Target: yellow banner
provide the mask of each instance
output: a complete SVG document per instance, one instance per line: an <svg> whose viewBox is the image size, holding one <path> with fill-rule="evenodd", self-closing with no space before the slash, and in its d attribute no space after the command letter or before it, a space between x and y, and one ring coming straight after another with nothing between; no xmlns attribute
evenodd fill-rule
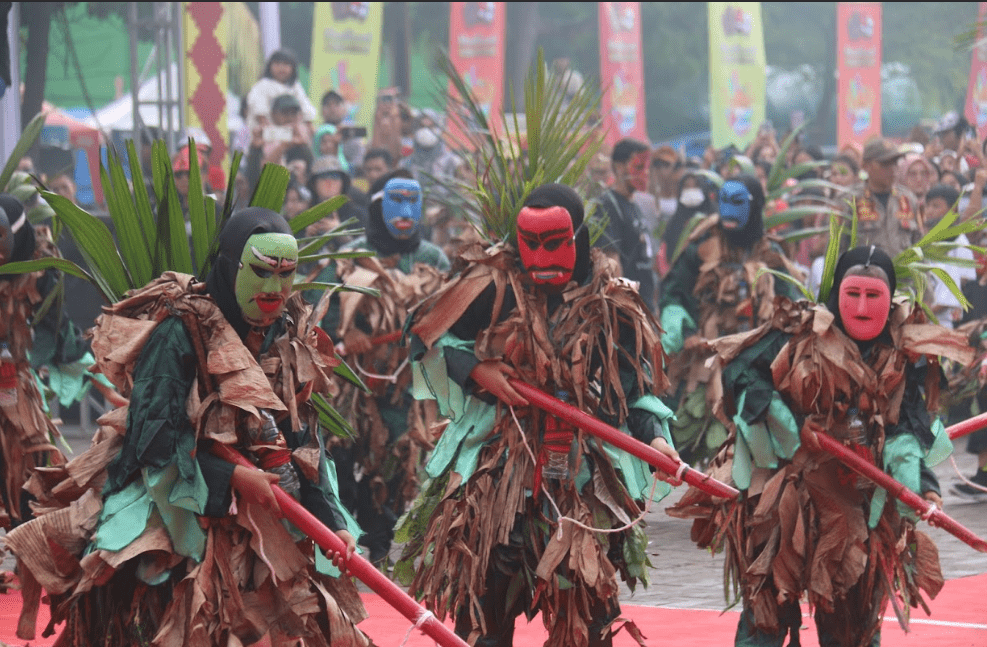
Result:
<svg viewBox="0 0 987 647"><path fill-rule="evenodd" d="M760 2L708 2L711 140L717 149L733 144L742 149L752 141L766 116L766 67Z"/></svg>
<svg viewBox="0 0 987 647"><path fill-rule="evenodd" d="M347 106L346 121L367 127L369 132L373 124L381 43L383 2L359 2L353 3L326 2L315 4L313 28L309 91L312 102L319 109L324 92L334 90L342 96Z"/></svg>
<svg viewBox="0 0 987 647"><path fill-rule="evenodd" d="M188 2L183 4L184 77L185 93L184 120L187 127L202 129L209 138L211 146L210 166L226 168L227 143L229 139L226 103L226 90L228 83L226 54L227 28L226 2ZM226 187L214 186L214 190Z"/></svg>

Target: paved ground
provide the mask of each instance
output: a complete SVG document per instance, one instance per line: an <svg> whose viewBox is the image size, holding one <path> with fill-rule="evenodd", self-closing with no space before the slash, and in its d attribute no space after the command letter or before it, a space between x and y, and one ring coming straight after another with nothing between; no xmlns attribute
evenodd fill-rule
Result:
<svg viewBox="0 0 987 647"><path fill-rule="evenodd" d="M671 518L663 511L681 496L685 488L678 488L664 501L654 507L647 517L647 531L650 538L650 557L654 566L651 586L633 593L626 591L623 598L629 605L658 606L691 609L723 609L723 557L697 549L689 537L691 521ZM933 537L940 551L940 559L946 580L987 572L987 555L979 553L944 531L923 524L924 529ZM960 481L949 460L935 469L942 485L946 512L981 538L987 538L987 503L967 503L949 492L950 486ZM73 450L81 453L89 444L89 435L76 425L64 427L63 433ZM954 457L962 475L970 476L975 468L975 457L962 451L966 441L960 440ZM13 565L4 563L5 571Z"/></svg>

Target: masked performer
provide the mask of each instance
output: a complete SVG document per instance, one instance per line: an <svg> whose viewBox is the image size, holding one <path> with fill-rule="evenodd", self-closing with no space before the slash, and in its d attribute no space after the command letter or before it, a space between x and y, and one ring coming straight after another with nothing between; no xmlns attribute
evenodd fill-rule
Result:
<svg viewBox="0 0 987 647"><path fill-rule="evenodd" d="M268 634L275 645L362 645L370 642L354 625L365 613L351 582L322 575L333 567L312 543L282 521L270 485L278 483L355 549L354 530L334 494L332 469L324 451L310 394L331 391L332 343L318 328L301 296L291 294L298 254L297 244L283 216L265 209L247 208L232 215L219 235L218 251L204 284L187 275L169 272L105 310L95 326L93 346L99 367L130 403L104 416L91 449L49 479L63 478L45 504L49 511L12 532L7 544L50 593L53 625L66 622L56 645L170 645L199 646L251 644ZM228 444L252 453L263 471L235 467L210 454L211 443Z"/></svg>
<svg viewBox="0 0 987 647"><path fill-rule="evenodd" d="M599 250L590 250L582 203L570 187L549 183L533 190L516 218L517 251L509 242L464 250L462 271L411 314L412 352L421 397L437 398L440 412L451 419L426 466L430 480L406 519L411 538L394 573L410 576L416 556L424 556L411 587L436 614L455 613L457 633L476 646L512 646L516 616L542 614L552 647L608 646L619 611L617 573L633 588L637 580L646 580L645 537L639 525L632 524L650 491L650 473L644 464L531 406L507 383L508 376L518 378L596 414L666 454L677 457L670 444L666 421L672 414L655 395L664 383L658 324L632 285L616 276L616 265ZM595 530L621 529L604 535Z"/></svg>
<svg viewBox="0 0 987 647"><path fill-rule="evenodd" d="M760 270L769 269L795 276L799 273L786 257L778 243L765 235L762 217L765 199L760 182L754 176L742 175L725 181L719 192L719 217L707 218L692 231L688 244L675 261L661 286L659 306L665 351L672 356L668 368L672 399L678 404L672 431L677 446L688 462L712 457L726 438L725 422L709 414L717 397L718 387L710 384L711 374L705 360L712 354L705 342L721 336L751 329L771 318L775 293L794 297L794 291L787 282Z"/></svg>
<svg viewBox="0 0 987 647"><path fill-rule="evenodd" d="M804 594L814 609L820 644L847 647L879 645L881 620L889 599L902 622L907 623L909 606L927 606L918 589L934 597L943 585L937 550L930 538L915 528L915 514L820 448L816 434L828 434L926 499L941 506L938 482L930 468L948 455L952 447L940 422L929 417L937 408L942 375L938 357L945 356L967 363L973 356L962 335L925 322L923 310L893 303L896 271L888 255L872 246L853 248L838 260L827 305L779 300L773 320L752 331L712 342L723 363L723 406L732 417L735 430L711 467L713 475L730 476L742 494L738 503L717 502L691 488L670 512L676 516L696 516L692 536L701 547L725 548L727 573L739 584L745 606L735 640L738 646L781 646L790 631L795 645L802 616L798 603Z"/></svg>
<svg viewBox="0 0 987 647"><path fill-rule="evenodd" d="M334 294L321 325L341 341L349 363L359 371L370 392L363 391L350 383L344 384L332 404L351 424L356 434L353 442L335 438L327 441L338 469L341 500L355 515L365 533L361 542L369 548L371 561L378 564L388 556L397 518L417 494L422 451L431 448L427 422L434 419L434 406L427 410L424 402L415 401L410 392L411 376L407 350L395 335L401 331L410 308L437 290L451 263L438 247L420 238L419 229L422 213L422 192L419 183L404 169L380 177L371 188L367 234L347 245L344 250L371 250L376 257L338 260L323 271L317 280L379 290L378 299L357 291ZM318 298L317 292L305 296Z"/></svg>

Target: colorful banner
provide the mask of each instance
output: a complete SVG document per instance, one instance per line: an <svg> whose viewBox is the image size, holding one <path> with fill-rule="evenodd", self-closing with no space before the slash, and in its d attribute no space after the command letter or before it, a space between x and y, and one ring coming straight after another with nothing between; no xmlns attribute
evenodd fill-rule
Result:
<svg viewBox="0 0 987 647"><path fill-rule="evenodd" d="M980 2L977 22L978 26L976 39L972 54L972 58L965 112L968 121L976 128L979 141L983 141L987 135L987 44L983 27L983 23L987 17L987 2Z"/></svg>
<svg viewBox="0 0 987 647"><path fill-rule="evenodd" d="M629 137L649 143L645 110L640 2L599 2L600 66L604 88L601 105L607 145L611 146L622 138Z"/></svg>
<svg viewBox="0 0 987 647"><path fill-rule="evenodd" d="M502 116L504 73L506 6L504 2L450 2L450 37L449 50L451 62L472 92L474 99L483 111L492 130L497 130ZM452 138L459 140L453 132ZM453 91L450 83L449 92Z"/></svg>
<svg viewBox="0 0 987 647"><path fill-rule="evenodd" d="M881 135L881 76L882 48L881 31L882 9L880 2L839 2L837 6L837 68L838 72L837 89L837 143L840 148L852 143L862 145L872 137Z"/></svg>
<svg viewBox="0 0 987 647"><path fill-rule="evenodd" d="M201 128L209 138L211 147L209 166L219 169L226 169L227 144L229 140L226 89L228 85L226 52L224 47L227 42L227 24L225 3L219 2L183 2L184 78L184 122L188 128ZM226 187L214 186L217 191Z"/></svg>
<svg viewBox="0 0 987 647"><path fill-rule="evenodd" d="M371 129L376 101L383 15L383 2L321 2L315 4L314 12L309 92L313 104L318 108L324 93L332 88L345 99L348 110L345 121Z"/></svg>
<svg viewBox="0 0 987 647"><path fill-rule="evenodd" d="M708 2L708 16L710 55L710 106L711 138L713 146L719 149L732 144L743 149L753 140L766 115L766 71L761 6L760 2Z"/></svg>

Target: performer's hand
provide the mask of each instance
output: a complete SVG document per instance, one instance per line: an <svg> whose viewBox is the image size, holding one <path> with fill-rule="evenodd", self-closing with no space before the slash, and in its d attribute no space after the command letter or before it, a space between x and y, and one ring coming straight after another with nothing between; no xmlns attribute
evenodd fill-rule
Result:
<svg viewBox="0 0 987 647"><path fill-rule="evenodd" d="M343 345L347 355L358 355L367 352L373 348L372 340L367 334L357 329L352 329L343 336Z"/></svg>
<svg viewBox="0 0 987 647"><path fill-rule="evenodd" d="M242 500L262 507L280 519L282 513L273 493L272 486L278 484L279 480L278 475L238 465L234 469L231 483L232 487Z"/></svg>
<svg viewBox="0 0 987 647"><path fill-rule="evenodd" d="M344 576L347 572L347 565L349 561L356 552L357 546L355 537L345 529L336 532L337 536L345 542L346 546L346 550L345 554L334 552L331 553L327 551L326 555Z"/></svg>
<svg viewBox="0 0 987 647"><path fill-rule="evenodd" d="M664 438L660 436L651 441L650 446L659 452L679 463L682 462L678 453ZM674 486L682 485L682 481L671 474L666 474L659 469L657 473L660 479Z"/></svg>
<svg viewBox="0 0 987 647"><path fill-rule="evenodd" d="M822 428L814 421L810 418L807 418L800 431L800 437L803 445L808 449L815 452L819 452L823 451L816 434L823 432Z"/></svg>
<svg viewBox="0 0 987 647"><path fill-rule="evenodd" d="M944 508L942 499L940 495L934 491L929 490L923 494L923 498L932 503L941 510L945 509Z"/></svg>
<svg viewBox="0 0 987 647"><path fill-rule="evenodd" d="M528 404L527 400L520 395L508 382L508 378L517 378L517 373L512 367L499 360L485 360L474 367L470 374L471 378L483 389L487 391L506 404L513 406L524 406Z"/></svg>

